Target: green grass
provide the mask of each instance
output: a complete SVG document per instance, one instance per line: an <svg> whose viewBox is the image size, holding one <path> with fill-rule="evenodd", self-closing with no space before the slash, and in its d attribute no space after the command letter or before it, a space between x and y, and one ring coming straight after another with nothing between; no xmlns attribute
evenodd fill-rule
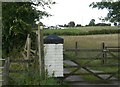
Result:
<svg viewBox="0 0 120 87"><path fill-rule="evenodd" d="M103 35L93 35L79 36L61 36L64 40L64 47L65 49L70 48L75 48L75 42L78 42L78 48L101 48L102 46L102 42L106 43L105 44L105 45L110 46L118 46L118 34L107 34L109 35L105 34Z"/></svg>
<svg viewBox="0 0 120 87"><path fill-rule="evenodd" d="M29 63L29 67L27 70L26 63L11 63L10 66L10 70L21 70L25 72L17 73L9 73L9 84L7 85L60 85L62 84L58 81L59 80L53 77L49 77L46 72L46 77L43 81L42 76L38 75L40 74L38 68L35 68L34 63L33 61L33 63ZM15 49L14 52L13 52L11 57L10 58L10 59L15 60L22 60L23 58L20 53L18 53ZM15 58L17 59L12 59Z"/></svg>
<svg viewBox="0 0 120 87"><path fill-rule="evenodd" d="M42 77L38 74L40 73L35 71L36 70L31 69L29 70L25 73L18 74L16 73L11 73L9 76L9 85L60 85L59 81L57 80L59 79L54 79L56 78L46 76L46 78L44 80L40 78Z"/></svg>
<svg viewBox="0 0 120 87"><path fill-rule="evenodd" d="M44 31L52 33L53 32L68 32L66 31L73 32L79 32L77 31L82 32L86 32L96 30L105 30L103 29L107 30L114 29L112 30L117 29L119 28L116 26L90 26L88 27L75 27L62 29L47 29Z"/></svg>
<svg viewBox="0 0 120 87"><path fill-rule="evenodd" d="M99 79L93 75L87 75L83 77L84 79L88 81L92 84L99 84L103 83L107 84L108 83L112 83L110 81L102 80Z"/></svg>
<svg viewBox="0 0 120 87"><path fill-rule="evenodd" d="M85 27L79 27L71 28L72 29L80 29L81 31L85 31L85 32L89 31L98 30L109 29L107 30L112 29L118 29L118 27L116 26L89 26ZM70 28L66 28L69 29L70 29Z"/></svg>
<svg viewBox="0 0 120 87"><path fill-rule="evenodd" d="M86 35L99 34L97 33L104 34L105 32L108 33L113 33L113 30L118 30L118 27L114 26L96 26L92 27L94 26L90 26L88 27L77 27L62 29L45 29L44 32L45 35L54 34L61 35L65 35L69 36L70 35Z"/></svg>

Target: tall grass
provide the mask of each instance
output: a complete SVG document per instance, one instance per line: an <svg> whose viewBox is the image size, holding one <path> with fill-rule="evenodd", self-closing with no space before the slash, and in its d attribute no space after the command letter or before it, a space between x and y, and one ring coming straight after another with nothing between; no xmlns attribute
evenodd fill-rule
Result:
<svg viewBox="0 0 120 87"><path fill-rule="evenodd" d="M47 77L43 80L39 74L39 72L36 72L32 69L28 71L27 72L20 75L19 76L15 74L11 75L9 79L9 85L60 85L59 81L57 81L59 80L52 77ZM17 78L15 79L14 77L14 79L11 77L15 76Z"/></svg>
<svg viewBox="0 0 120 87"><path fill-rule="evenodd" d="M42 76L41 77L38 69L39 68L35 68L34 63L33 61L32 63L28 63L29 67L27 69L26 64L27 63L11 63L9 69L12 70L20 70L18 71L22 70L24 72L18 73L9 73L9 81L8 85L61 85L60 81L57 79L53 77L49 77L46 71L45 75L46 73L46 77L43 81ZM14 60L16 60L23 59L22 54L21 56L20 52L17 52L15 49L13 54L12 52L12 57L9 58L13 60L13 58L15 58ZM18 55L15 55L16 54ZM31 58L32 60L32 57Z"/></svg>

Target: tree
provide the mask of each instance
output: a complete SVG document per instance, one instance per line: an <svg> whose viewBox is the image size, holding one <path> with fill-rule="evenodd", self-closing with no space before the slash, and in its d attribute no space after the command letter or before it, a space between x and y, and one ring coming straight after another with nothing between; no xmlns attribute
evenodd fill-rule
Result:
<svg viewBox="0 0 120 87"><path fill-rule="evenodd" d="M75 22L74 21L70 21L68 24L69 27L75 27Z"/></svg>
<svg viewBox="0 0 120 87"><path fill-rule="evenodd" d="M2 24L3 22L2 30L2 43L3 55L8 56L8 54L14 50L12 49L16 49L20 50L23 46L25 43L26 37L27 39L27 34L31 34L32 32L32 26L35 25L36 21L40 19L44 16L48 16L47 17L51 14L49 14L45 11L40 11L36 10L35 6L40 6L45 9L45 6L49 7L49 4L55 4L49 1L45 2L46 1L42 0L39 2L33 2L35 3L31 2L6 2L8 3L3 2L2 5Z"/></svg>
<svg viewBox="0 0 120 87"><path fill-rule="evenodd" d="M91 3L89 6L93 8L104 9L105 7L108 11L108 14L107 15L104 19L108 21L109 19L109 21L114 23L115 22L120 22L120 1L119 0L115 2L114 2L111 0L105 0L107 1L95 2Z"/></svg>
<svg viewBox="0 0 120 87"><path fill-rule="evenodd" d="M89 22L89 26L95 26L95 19L91 19L90 24Z"/></svg>
<svg viewBox="0 0 120 87"><path fill-rule="evenodd" d="M82 25L81 24L77 24L76 27L81 27Z"/></svg>
<svg viewBox="0 0 120 87"><path fill-rule="evenodd" d="M70 27L66 24L64 24L64 27Z"/></svg>
<svg viewBox="0 0 120 87"><path fill-rule="evenodd" d="M114 22L114 26L117 26L117 24L118 23Z"/></svg>

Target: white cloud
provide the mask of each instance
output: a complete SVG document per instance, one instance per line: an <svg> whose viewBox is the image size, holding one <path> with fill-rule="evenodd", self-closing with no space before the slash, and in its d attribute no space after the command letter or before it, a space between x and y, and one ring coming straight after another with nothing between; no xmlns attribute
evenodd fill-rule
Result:
<svg viewBox="0 0 120 87"><path fill-rule="evenodd" d="M42 19L44 20L40 20L46 25L51 25L62 24L66 24L71 21L75 21L76 24L80 24L85 25L89 23L92 18L93 18L97 21L95 22L102 22L97 18L103 16L104 18L107 14L107 10L98 10L97 8L95 9L91 9L93 8L89 7L89 3L90 4L93 2L99 2L102 0L54 0L58 3L56 5L52 6L52 9L48 9L46 10L54 16L47 18Z"/></svg>

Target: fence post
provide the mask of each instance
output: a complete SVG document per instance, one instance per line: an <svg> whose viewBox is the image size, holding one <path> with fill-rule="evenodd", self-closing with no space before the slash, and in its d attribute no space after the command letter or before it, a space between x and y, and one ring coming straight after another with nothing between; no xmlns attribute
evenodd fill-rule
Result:
<svg viewBox="0 0 120 87"><path fill-rule="evenodd" d="M41 61L41 46L40 33L40 22L38 25L38 51L39 63L39 72L41 77L41 71L42 73L41 66L42 66Z"/></svg>
<svg viewBox="0 0 120 87"><path fill-rule="evenodd" d="M42 33L43 28L43 24L40 22L38 25L38 49L39 63L39 67L40 75L42 78L43 80L45 78L45 74L44 61L44 53L43 40L43 31Z"/></svg>
<svg viewBox="0 0 120 87"><path fill-rule="evenodd" d="M107 48L105 44L105 53L104 51L105 55L105 63L107 63Z"/></svg>
<svg viewBox="0 0 120 87"><path fill-rule="evenodd" d="M34 69L39 71L39 67L38 62L39 64L38 58L39 60L38 55L38 32L36 30L36 34L35 47L35 58L34 65Z"/></svg>
<svg viewBox="0 0 120 87"><path fill-rule="evenodd" d="M31 43L30 35L28 33L27 42L27 59L31 58L30 57L30 53Z"/></svg>
<svg viewBox="0 0 120 87"><path fill-rule="evenodd" d="M29 60L30 59L30 55L31 43L31 39L29 34L28 33L27 42L27 58L25 59ZM29 65L30 64L27 64L27 69Z"/></svg>
<svg viewBox="0 0 120 87"><path fill-rule="evenodd" d="M103 51L102 60L102 64L105 64L106 62L107 52L106 54L107 51L105 45L104 41L103 43L102 41L102 53Z"/></svg>
<svg viewBox="0 0 120 87"><path fill-rule="evenodd" d="M9 79L9 73L10 61L9 56L5 61L3 73L3 81L4 79L3 85L8 85Z"/></svg>
<svg viewBox="0 0 120 87"><path fill-rule="evenodd" d="M77 50L78 48L78 42L75 42L75 56L79 55L78 54Z"/></svg>
<svg viewBox="0 0 120 87"><path fill-rule="evenodd" d="M41 71L42 77L42 79L45 79L45 70L44 57L44 48L43 35L43 24L40 28L42 29L40 29L41 37L40 36L41 44L41 66L42 64L41 68L42 72Z"/></svg>

